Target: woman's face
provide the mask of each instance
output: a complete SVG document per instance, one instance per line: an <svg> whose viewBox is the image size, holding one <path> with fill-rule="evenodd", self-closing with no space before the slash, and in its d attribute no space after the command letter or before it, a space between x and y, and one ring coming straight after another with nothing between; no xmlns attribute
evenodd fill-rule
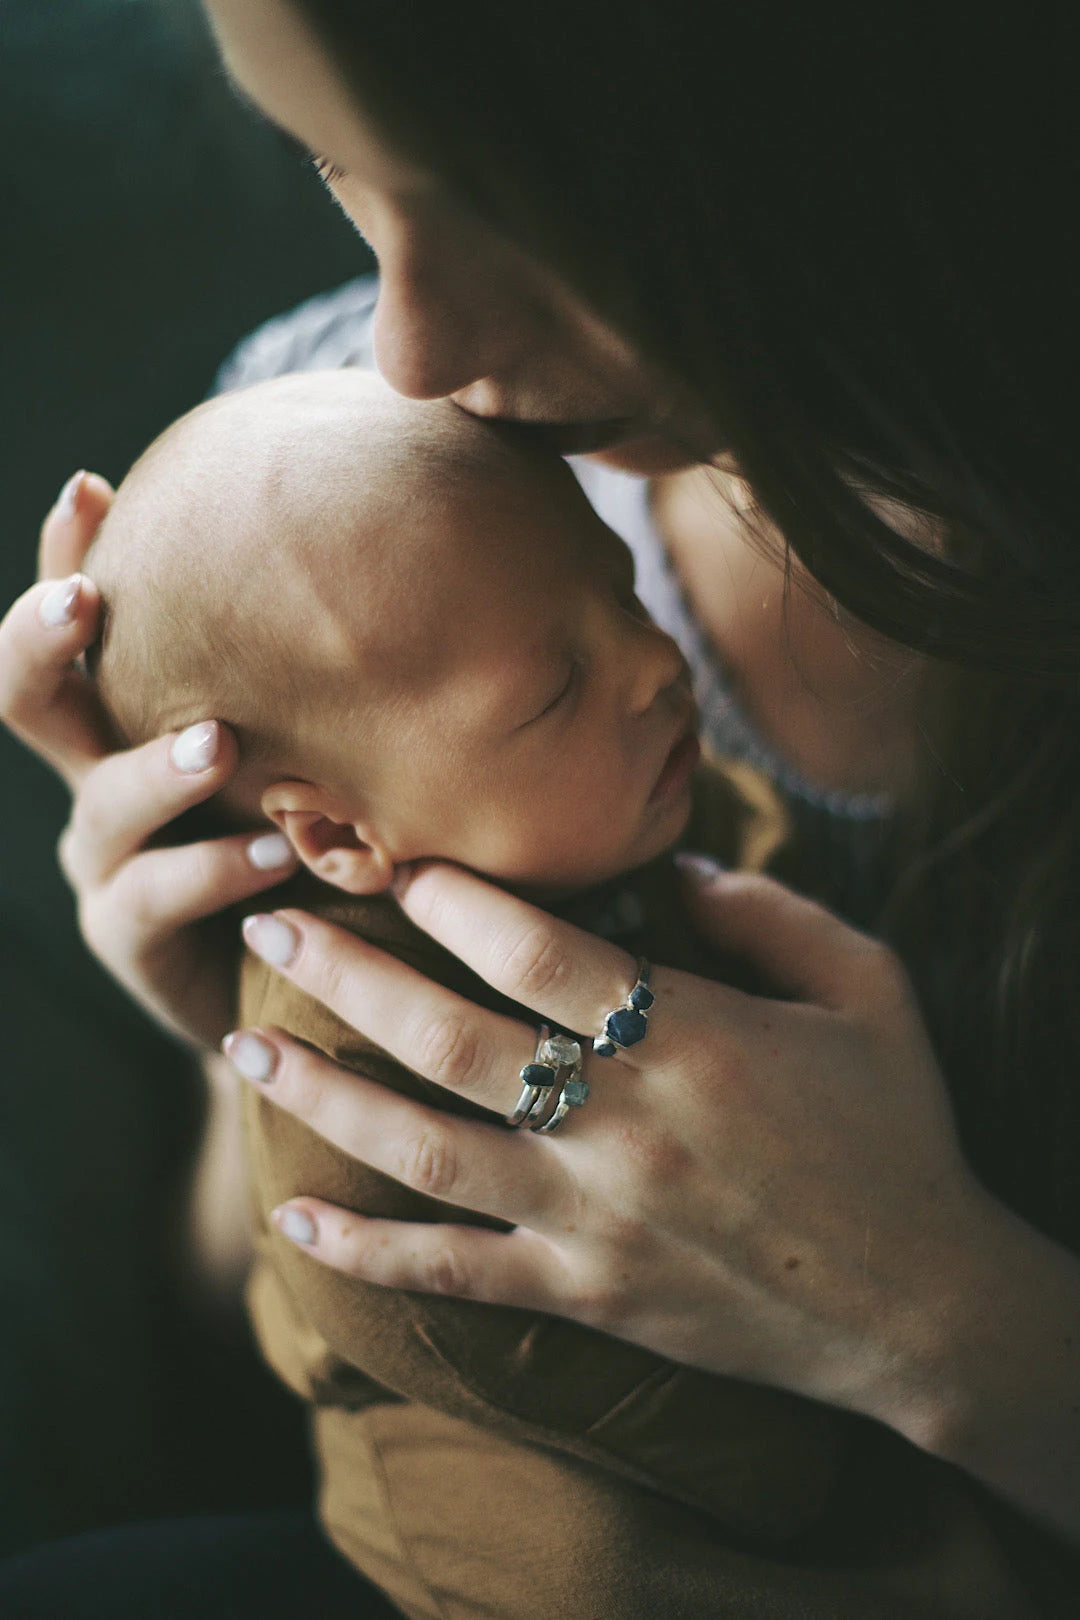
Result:
<svg viewBox="0 0 1080 1620"><path fill-rule="evenodd" d="M672 408L672 391L552 272L540 266L456 201L437 179L396 155L373 129L305 22L284 0L205 0L227 68L244 95L321 159L320 167L337 200L378 257L381 287L373 332L378 369L397 392L419 400L448 396L473 414L549 425L551 445L563 452L593 453L612 464L645 474L670 470L694 460L666 436L707 446L700 424Z"/></svg>

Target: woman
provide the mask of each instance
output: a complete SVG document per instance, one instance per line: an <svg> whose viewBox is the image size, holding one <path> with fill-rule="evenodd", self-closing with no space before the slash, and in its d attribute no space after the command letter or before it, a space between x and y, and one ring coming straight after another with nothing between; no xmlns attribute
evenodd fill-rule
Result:
<svg viewBox="0 0 1080 1620"><path fill-rule="evenodd" d="M209 0L227 66L243 93L308 149L381 262L377 362L400 391L530 423L552 444L649 474L685 592L775 747L822 787L888 796L899 808L889 890L872 921L894 952L775 884L695 872L691 905L716 943L752 958L786 999L763 1001L657 970L665 1030L619 1060L633 1085L596 1077L605 1105L535 1151L527 1185L502 1184L497 1131L425 1113L346 1077L283 1039L268 1052L276 1099L372 1165L443 1198L517 1223L511 1234L371 1224L300 1199L293 1228L316 1258L370 1280L556 1311L706 1369L771 1383L869 1416L976 1478L1028 1519L1080 1544L1080 1288L1073 996L1080 598L1073 457L1077 344L1073 193L1079 141L1068 78L1068 21L1056 8L951 6L928 27L909 8L733 6L710 20L681 5L553 7L525 20L500 8ZM112 756L72 661L95 633L93 587L41 584L12 609L0 639L2 713L77 790L62 856L91 946L142 1002L188 1036L218 1040L228 1024L208 950L215 913L281 877L252 867L243 838L181 849L154 847L160 827L223 785L236 754L220 726ZM532 1042L295 913L255 930L287 974L412 1067L500 1109ZM625 997L633 972L619 954L452 869L403 874L399 897L409 915L537 1017L589 1029ZM725 505L709 505L710 462L741 478L759 545L779 534L840 607L834 620L756 553ZM43 573L69 573L109 500L106 485L80 477L44 525Z"/></svg>

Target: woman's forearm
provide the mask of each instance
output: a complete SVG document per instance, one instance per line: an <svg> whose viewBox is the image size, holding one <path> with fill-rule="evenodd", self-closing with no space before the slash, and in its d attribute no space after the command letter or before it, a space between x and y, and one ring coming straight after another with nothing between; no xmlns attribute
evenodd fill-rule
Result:
<svg viewBox="0 0 1080 1620"><path fill-rule="evenodd" d="M943 1257L930 1292L935 1304L910 1331L916 1373L890 1411L878 1413L914 1443L967 1471L1032 1517L1080 1546L1080 1262L987 1195L976 1197L977 1240L964 1243L959 1259Z"/></svg>

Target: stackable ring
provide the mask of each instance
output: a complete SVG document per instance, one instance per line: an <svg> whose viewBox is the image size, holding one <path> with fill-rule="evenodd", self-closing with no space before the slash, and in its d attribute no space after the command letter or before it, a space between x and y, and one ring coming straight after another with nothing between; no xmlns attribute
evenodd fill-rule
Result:
<svg viewBox="0 0 1080 1620"><path fill-rule="evenodd" d="M527 1122L531 1130L550 1132L561 1122L569 1108L583 1105L588 1095L588 1084L581 1079L582 1057L580 1042L565 1034L551 1035L547 1025L540 1025L534 1059L519 1071L522 1090L515 1108L506 1118L506 1124L516 1127Z"/></svg>
<svg viewBox="0 0 1080 1620"><path fill-rule="evenodd" d="M528 1117L537 1103L547 1099L558 1078L558 1065L547 1061L546 1050L550 1037L549 1027L544 1023L539 1027L534 1060L522 1067L519 1073L522 1090L515 1108L506 1118L506 1124L516 1127Z"/></svg>
<svg viewBox="0 0 1080 1620"><path fill-rule="evenodd" d="M649 987L651 970L648 962L642 957L638 962L636 980L623 1004L606 1015L601 1032L593 1041L593 1050L598 1056L611 1057L621 1050L634 1046L644 1039L648 1029L648 1014L655 1001L655 995Z"/></svg>
<svg viewBox="0 0 1080 1620"><path fill-rule="evenodd" d="M557 1129L571 1109L583 1106L589 1095L589 1085L582 1077L582 1053L580 1043L572 1037L558 1034L547 1042L545 1048L551 1058L560 1062L559 1081L547 1098L534 1107L529 1116L530 1129L539 1134L549 1134Z"/></svg>

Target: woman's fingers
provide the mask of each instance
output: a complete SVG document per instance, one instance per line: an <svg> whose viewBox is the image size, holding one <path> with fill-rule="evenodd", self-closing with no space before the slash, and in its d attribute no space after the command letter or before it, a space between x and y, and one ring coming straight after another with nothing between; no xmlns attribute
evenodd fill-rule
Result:
<svg viewBox="0 0 1080 1620"><path fill-rule="evenodd" d="M516 1222L535 1222L556 1196L561 1178L556 1155L529 1133L519 1133L450 1115L389 1091L377 1083L351 1073L279 1032L247 1030L228 1036L223 1049L237 1070L279 1105L306 1122L317 1133L353 1157L418 1192L447 1203Z"/></svg>
<svg viewBox="0 0 1080 1620"><path fill-rule="evenodd" d="M294 1199L273 1212L273 1220L282 1234L326 1265L364 1281L382 1286L446 1295L534 1310L549 1310L566 1299L552 1286L553 1252L546 1240L522 1227L508 1234L464 1226L408 1223L365 1217L315 1199Z"/></svg>
<svg viewBox="0 0 1080 1620"><path fill-rule="evenodd" d="M89 545L113 498L109 484L94 475L81 473L69 480L43 526L39 551L39 583L16 601L0 625L0 719L74 787L110 746L110 732L93 689L76 662L97 633L100 602L95 585L79 572Z"/></svg>
<svg viewBox="0 0 1080 1620"><path fill-rule="evenodd" d="M109 748L109 731L92 687L75 662L96 635L100 601L95 585L83 575L39 583L16 600L0 624L0 719L73 786Z"/></svg>
<svg viewBox="0 0 1080 1620"><path fill-rule="evenodd" d="M163 939L170 938L180 930L287 879L297 869L297 857L286 839L276 832L248 833L142 852L120 866L110 884L86 888L80 919L89 945L107 962L140 961Z"/></svg>
<svg viewBox="0 0 1080 1620"><path fill-rule="evenodd" d="M851 927L822 906L795 893L777 881L755 874L710 870L706 864L685 863L685 890L697 928L715 945L757 965L779 991L818 1005L839 1010L864 995L872 980L887 972L896 959L881 943Z"/></svg>
<svg viewBox="0 0 1080 1620"><path fill-rule="evenodd" d="M248 918L243 931L248 945L298 985L415 1072L504 1116L513 1108L521 1091L519 1069L534 1056L536 1031L519 1022L477 1006L369 943L307 914L289 910L267 917Z"/></svg>
<svg viewBox="0 0 1080 1620"><path fill-rule="evenodd" d="M61 843L61 859L66 874L76 889L98 886L163 827L225 786L237 764L236 741L229 729L214 721L205 721L137 748L103 758L84 782Z"/></svg>
<svg viewBox="0 0 1080 1620"><path fill-rule="evenodd" d="M552 916L456 866L434 862L417 865L396 887L402 907L411 920L465 962L491 987L538 1012L543 1018L587 1035L599 1032L605 1014L623 1002L635 979L635 962L625 951Z"/></svg>
<svg viewBox="0 0 1080 1620"><path fill-rule="evenodd" d="M41 529L38 557L38 576L40 580L59 579L81 570L87 550L114 499L114 492L108 481L95 474L81 471L74 474L65 484L54 506L47 515Z"/></svg>

